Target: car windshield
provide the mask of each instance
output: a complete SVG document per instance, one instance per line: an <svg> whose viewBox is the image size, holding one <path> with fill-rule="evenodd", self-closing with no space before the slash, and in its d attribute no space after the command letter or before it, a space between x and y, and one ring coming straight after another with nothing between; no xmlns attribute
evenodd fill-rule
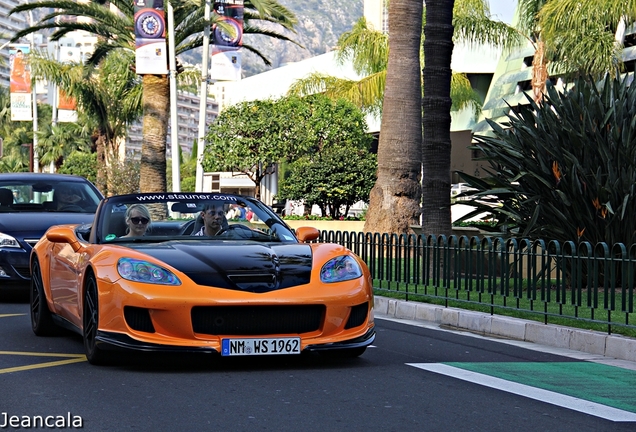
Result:
<svg viewBox="0 0 636 432"><path fill-rule="evenodd" d="M110 197L103 202L96 219L98 227L96 240L100 243L145 242L161 242L171 240L199 241L204 240L279 242L298 242L293 233L279 217L267 206L253 198L237 195L206 193L167 193L165 194L140 194Z"/></svg>
<svg viewBox="0 0 636 432"><path fill-rule="evenodd" d="M49 181L36 178L24 178L17 180L0 180L0 212L61 212L84 213L94 213L101 199L96 189L88 182L65 180Z"/></svg>

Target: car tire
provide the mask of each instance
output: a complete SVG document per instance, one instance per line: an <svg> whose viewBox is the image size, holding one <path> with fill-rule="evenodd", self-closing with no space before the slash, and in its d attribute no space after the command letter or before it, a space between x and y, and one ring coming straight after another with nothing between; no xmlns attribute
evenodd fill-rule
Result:
<svg viewBox="0 0 636 432"><path fill-rule="evenodd" d="M88 275L85 285L82 322L83 324L83 342L87 359L91 364L98 365L107 363L108 359L107 353L100 348L96 338L98 329L99 321L98 292L96 278L92 275Z"/></svg>
<svg viewBox="0 0 636 432"><path fill-rule="evenodd" d="M35 335L40 336L51 336L57 333L58 329L53 321L51 312L48 307L47 301L44 290L42 276L39 262L36 257L32 263L31 267L30 298L30 312L32 329Z"/></svg>

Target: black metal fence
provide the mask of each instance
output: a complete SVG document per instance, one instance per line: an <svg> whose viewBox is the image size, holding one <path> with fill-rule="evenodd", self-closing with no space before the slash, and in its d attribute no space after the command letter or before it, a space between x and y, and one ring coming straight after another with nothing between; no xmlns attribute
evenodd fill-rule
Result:
<svg viewBox="0 0 636 432"><path fill-rule="evenodd" d="M581 243L492 237L400 235L390 234L332 231L322 231L319 241L335 243L345 246L360 256L368 265L372 275L376 294L406 299L485 311L495 314L522 316L526 318L568 325L575 321L577 326L636 336L636 322L630 322L634 309L634 294L636 255L636 246Z"/></svg>

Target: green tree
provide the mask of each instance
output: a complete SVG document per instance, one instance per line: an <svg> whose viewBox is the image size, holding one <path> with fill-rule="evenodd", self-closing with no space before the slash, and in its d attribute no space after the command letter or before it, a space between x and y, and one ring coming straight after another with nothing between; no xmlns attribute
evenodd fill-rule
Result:
<svg viewBox="0 0 636 432"><path fill-rule="evenodd" d="M179 149L182 160L180 167L181 191L185 191L194 192L196 189L196 168L197 162L196 157L198 153L198 140L195 139L190 154L183 154L180 146Z"/></svg>
<svg viewBox="0 0 636 432"><path fill-rule="evenodd" d="M30 170L30 162L31 150L33 143L33 123L30 121L11 121L9 90L8 87L0 87L0 135L3 139L4 157L0 161L0 172L18 172ZM38 113L41 115L38 118L38 130L42 130L50 125L50 121L51 109L49 105L38 103Z"/></svg>
<svg viewBox="0 0 636 432"><path fill-rule="evenodd" d="M92 182L95 183L97 179L97 154L76 150L64 158L63 163L58 172L62 174L67 174L78 175L86 178Z"/></svg>
<svg viewBox="0 0 636 432"><path fill-rule="evenodd" d="M127 155L123 161L119 159L114 160L109 168L111 177L112 177L114 186L112 190L112 194L127 194L140 192L141 161L135 158L131 155Z"/></svg>
<svg viewBox="0 0 636 432"><path fill-rule="evenodd" d="M11 14L34 10L42 10L46 12L36 25L15 33L13 41L32 33L50 29L54 30L51 39L58 40L71 31L83 30L98 37L98 43L94 52L88 60L89 64L97 65L112 51L134 52L135 42L133 27L134 21L134 2L124 0L77 2L70 0L45 0L37 2L21 4L12 9ZM166 190L166 142L169 113L169 83L167 75L143 75L140 80L143 90L140 102L143 113L143 139L141 163L141 191L148 192ZM290 39L267 24L275 24L284 29L292 29L295 19L292 13L274 0L250 0L245 2L244 25L244 43L243 48L254 52L266 61L260 52L249 44L249 34L261 34L280 39ZM199 1L173 2L175 25L174 39L176 55L201 46L205 24L203 2ZM57 19L68 16L90 18L89 20L74 21ZM214 13L210 21L213 25L218 22L218 18ZM128 68L131 63L124 63Z"/></svg>
<svg viewBox="0 0 636 432"><path fill-rule="evenodd" d="M353 143L330 145L324 147L319 151L311 156L304 156L290 164L288 174L280 183L277 198L282 199L303 200L306 206L317 205L321 210L322 216L330 215L334 219L346 216L351 206L359 201L367 201L375 180L375 174L377 167L377 156L369 152L367 139L362 139L358 146Z"/></svg>
<svg viewBox="0 0 636 432"><path fill-rule="evenodd" d="M351 105L334 104L324 96L313 96L303 99L292 96L275 100L267 100L243 102L229 107L222 112L210 128L204 153L203 166L207 171L231 171L246 175L255 183L257 197L260 193L260 183L265 176L274 172L278 163L297 159L301 155L322 147L324 143L341 141L352 132L352 124L332 123L333 118L328 115L331 111L353 109Z"/></svg>

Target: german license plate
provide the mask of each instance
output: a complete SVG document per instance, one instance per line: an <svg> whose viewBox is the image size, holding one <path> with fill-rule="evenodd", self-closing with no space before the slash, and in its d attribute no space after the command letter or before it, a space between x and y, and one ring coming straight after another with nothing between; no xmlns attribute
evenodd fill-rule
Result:
<svg viewBox="0 0 636 432"><path fill-rule="evenodd" d="M277 355L300 354L300 337L290 337L288 338L264 338L222 339L222 356L235 356L258 355Z"/></svg>

